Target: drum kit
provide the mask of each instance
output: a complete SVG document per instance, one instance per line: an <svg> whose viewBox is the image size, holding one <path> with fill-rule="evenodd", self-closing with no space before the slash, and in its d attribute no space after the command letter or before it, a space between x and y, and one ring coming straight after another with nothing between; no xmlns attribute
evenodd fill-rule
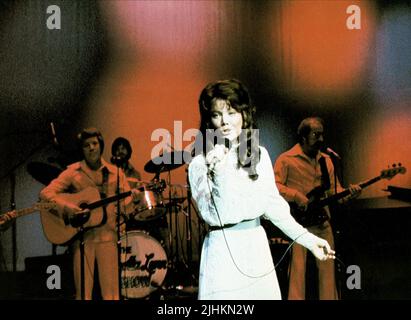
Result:
<svg viewBox="0 0 411 320"><path fill-rule="evenodd" d="M124 299L149 299L155 292L161 295L174 294L179 290L178 294L184 296L196 294L196 277L191 273L197 269L192 267L192 246L191 211L197 209L191 201L189 186L185 185L172 184L170 172L184 165L183 160L178 162L173 159L187 159L182 151L173 151L168 156L169 164L165 164L158 158L147 161L143 170L156 176L150 181L141 181L131 177L127 178L131 187L141 190L134 202L134 212L123 216L126 227L120 238L121 248L120 252L121 274L121 293ZM60 168L41 163L33 162L28 165L27 169L30 175L43 184L47 185L61 172ZM184 258L181 236L186 231L186 258ZM185 230L181 231L181 223L178 218L180 212L184 212ZM185 292L182 284L182 277L186 277L190 284ZM162 173L168 174L167 181L159 178ZM168 197L163 195L168 188Z"/></svg>
<svg viewBox="0 0 411 320"><path fill-rule="evenodd" d="M184 160L185 153L175 151L168 154L162 155L162 159L169 159L168 164L163 164L160 158L152 159L145 164L144 170L155 175L151 181L133 181L141 192L137 196L134 212L126 220L126 232L121 238L121 292L123 297L127 299L146 299L156 291L160 291L160 294L171 294L184 289L181 285L179 277L188 275L193 271L191 267L192 250L191 243L191 216L186 214L190 212L191 202L189 195L190 191L188 185L182 185L172 184L170 172L184 165L184 161L174 161L178 158ZM178 212L184 212L187 223L190 227L187 231L187 254L188 258L185 264L181 261L182 252L179 226L178 217ZM168 173L168 181L159 178L161 173ZM186 202L188 210L184 211L183 206ZM167 188L169 196L164 196Z"/></svg>

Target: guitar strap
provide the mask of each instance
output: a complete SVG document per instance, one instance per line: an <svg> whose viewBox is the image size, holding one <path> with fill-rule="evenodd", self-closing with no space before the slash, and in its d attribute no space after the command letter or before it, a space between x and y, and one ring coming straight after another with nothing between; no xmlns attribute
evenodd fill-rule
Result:
<svg viewBox="0 0 411 320"><path fill-rule="evenodd" d="M321 156L319 160L320 167L321 171L321 187L323 191L325 191L329 189L331 185L330 183L330 179L329 174L327 168L326 161L325 157Z"/></svg>

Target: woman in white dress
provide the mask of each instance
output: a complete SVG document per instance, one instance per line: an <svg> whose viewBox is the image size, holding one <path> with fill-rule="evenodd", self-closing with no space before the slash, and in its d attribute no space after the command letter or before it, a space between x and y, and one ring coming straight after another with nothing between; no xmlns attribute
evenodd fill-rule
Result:
<svg viewBox="0 0 411 320"><path fill-rule="evenodd" d="M246 300L281 299L281 294L266 234L260 223L260 217L265 216L291 238L311 251L319 260L335 259L335 253L326 241L317 237L298 224L291 215L288 204L279 194L275 183L271 160L266 149L258 145L258 131L255 127L253 117L255 110L251 103L247 89L237 80L223 80L208 84L203 90L199 100L201 120L199 138L196 145L201 151L193 159L188 168L189 180L193 197L197 204L201 218L210 226L209 231L204 241L201 255L199 285L199 300Z"/></svg>

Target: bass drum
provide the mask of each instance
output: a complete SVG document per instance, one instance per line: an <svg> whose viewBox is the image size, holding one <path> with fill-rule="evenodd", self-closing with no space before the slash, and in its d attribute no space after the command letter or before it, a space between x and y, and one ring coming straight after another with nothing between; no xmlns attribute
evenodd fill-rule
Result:
<svg viewBox="0 0 411 320"><path fill-rule="evenodd" d="M163 284L167 271L167 257L165 251L159 242L144 232L138 231L130 231L121 237L121 293L124 298L137 299L146 297Z"/></svg>

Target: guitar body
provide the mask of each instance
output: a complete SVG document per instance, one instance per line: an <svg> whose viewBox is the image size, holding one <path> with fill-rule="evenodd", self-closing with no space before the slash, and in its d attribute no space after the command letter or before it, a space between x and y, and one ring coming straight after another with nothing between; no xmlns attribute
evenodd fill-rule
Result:
<svg viewBox="0 0 411 320"><path fill-rule="evenodd" d="M80 227L73 226L72 224L68 223L67 214L62 207L56 204L56 208L49 210L40 210L43 229L47 239L52 243L58 245L65 245L72 241L80 231ZM77 193L63 193L58 195L58 198L74 204L83 209L87 209L90 204L100 200L100 195L97 189L92 187L89 187ZM92 209L88 217L83 217L86 222L84 223L83 227L85 230L99 226L105 223L103 208L99 207L98 208Z"/></svg>
<svg viewBox="0 0 411 320"><path fill-rule="evenodd" d="M308 206L307 210L302 210L294 203L290 203L290 207L291 213L295 220L304 227L309 227L321 224L330 219L326 211L323 207Z"/></svg>
<svg viewBox="0 0 411 320"><path fill-rule="evenodd" d="M302 210L296 203L290 203L290 207L291 213L295 220L303 226L308 227L321 224L330 219L324 207L318 205L319 202L325 195L320 185L309 192L306 196L309 200L308 205L306 210Z"/></svg>

